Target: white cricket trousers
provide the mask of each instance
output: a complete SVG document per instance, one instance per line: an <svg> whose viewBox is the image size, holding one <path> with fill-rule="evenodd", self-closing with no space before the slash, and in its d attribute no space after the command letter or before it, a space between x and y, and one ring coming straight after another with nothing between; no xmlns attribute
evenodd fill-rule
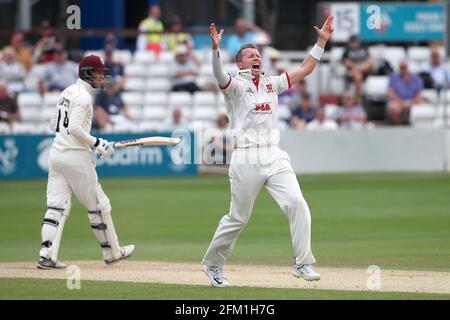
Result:
<svg viewBox="0 0 450 320"><path fill-rule="evenodd" d="M97 190L99 186L97 174L95 168L95 161L90 152L81 150L73 150L59 151L52 148L50 155L48 180L47 189L47 203L48 207L64 208L71 200L72 190L81 204L89 211L94 211L98 210Z"/></svg>
<svg viewBox="0 0 450 320"><path fill-rule="evenodd" d="M231 190L231 201L229 213L222 218L201 264L222 267L233 248L241 230L245 227L250 218L254 202L262 187L265 186L270 195L275 199L287 217L289 223L296 264L314 264L315 260L311 248L311 220L310 211L301 191L297 178L292 168L288 154L277 147L255 149L237 149L233 152L229 170L229 175Z"/></svg>

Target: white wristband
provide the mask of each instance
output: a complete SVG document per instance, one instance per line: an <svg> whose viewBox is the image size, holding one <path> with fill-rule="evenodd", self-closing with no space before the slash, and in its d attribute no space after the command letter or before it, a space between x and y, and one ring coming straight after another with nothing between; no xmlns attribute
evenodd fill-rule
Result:
<svg viewBox="0 0 450 320"><path fill-rule="evenodd" d="M320 60L324 52L324 49L320 47L316 44L315 44L313 48L310 50L309 54L314 58L317 60Z"/></svg>

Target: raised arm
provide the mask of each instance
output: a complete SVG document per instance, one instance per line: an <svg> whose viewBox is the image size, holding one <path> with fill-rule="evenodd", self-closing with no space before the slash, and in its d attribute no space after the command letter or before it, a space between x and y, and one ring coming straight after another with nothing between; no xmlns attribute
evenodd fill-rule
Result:
<svg viewBox="0 0 450 320"><path fill-rule="evenodd" d="M220 87L225 87L230 82L231 76L224 70L220 54L219 48L222 36L224 30L222 29L218 33L214 23L210 23L210 35L212 42L212 55L213 73Z"/></svg>
<svg viewBox="0 0 450 320"><path fill-rule="evenodd" d="M291 83L294 84L305 78L307 76L312 72L318 63L324 51L326 43L330 38L333 31L334 31L332 23L333 21L333 17L329 16L324 23L320 30L316 25L314 28L318 35L318 39L316 43L313 48L305 58L299 67L292 70L288 72Z"/></svg>

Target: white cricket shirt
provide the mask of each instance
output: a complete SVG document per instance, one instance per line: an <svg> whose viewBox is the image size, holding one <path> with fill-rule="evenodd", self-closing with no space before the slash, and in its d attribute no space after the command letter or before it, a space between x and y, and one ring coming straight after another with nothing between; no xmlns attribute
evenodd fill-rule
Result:
<svg viewBox="0 0 450 320"><path fill-rule="evenodd" d="M233 142L235 148L248 148L272 146L278 145L280 139L280 135L278 125L278 95L281 94L291 86L289 77L287 73L277 76L267 76L261 75L258 83L251 73L250 69L240 70L236 76L232 77L227 85L221 88L224 94L230 129L232 130Z"/></svg>
<svg viewBox="0 0 450 320"><path fill-rule="evenodd" d="M68 149L81 150L91 150L97 139L89 134L92 125L93 109L93 102L92 94L95 89L85 81L78 79L75 84L69 86L61 93L53 116L51 122L50 127L55 133L55 138L53 144L53 148L63 151Z"/></svg>

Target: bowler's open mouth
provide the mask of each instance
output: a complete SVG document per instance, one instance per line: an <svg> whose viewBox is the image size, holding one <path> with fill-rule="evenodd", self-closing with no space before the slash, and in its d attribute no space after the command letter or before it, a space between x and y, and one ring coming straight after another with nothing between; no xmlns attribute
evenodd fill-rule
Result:
<svg viewBox="0 0 450 320"><path fill-rule="evenodd" d="M251 67L256 70L260 70L260 66L257 62L257 64L255 64Z"/></svg>

